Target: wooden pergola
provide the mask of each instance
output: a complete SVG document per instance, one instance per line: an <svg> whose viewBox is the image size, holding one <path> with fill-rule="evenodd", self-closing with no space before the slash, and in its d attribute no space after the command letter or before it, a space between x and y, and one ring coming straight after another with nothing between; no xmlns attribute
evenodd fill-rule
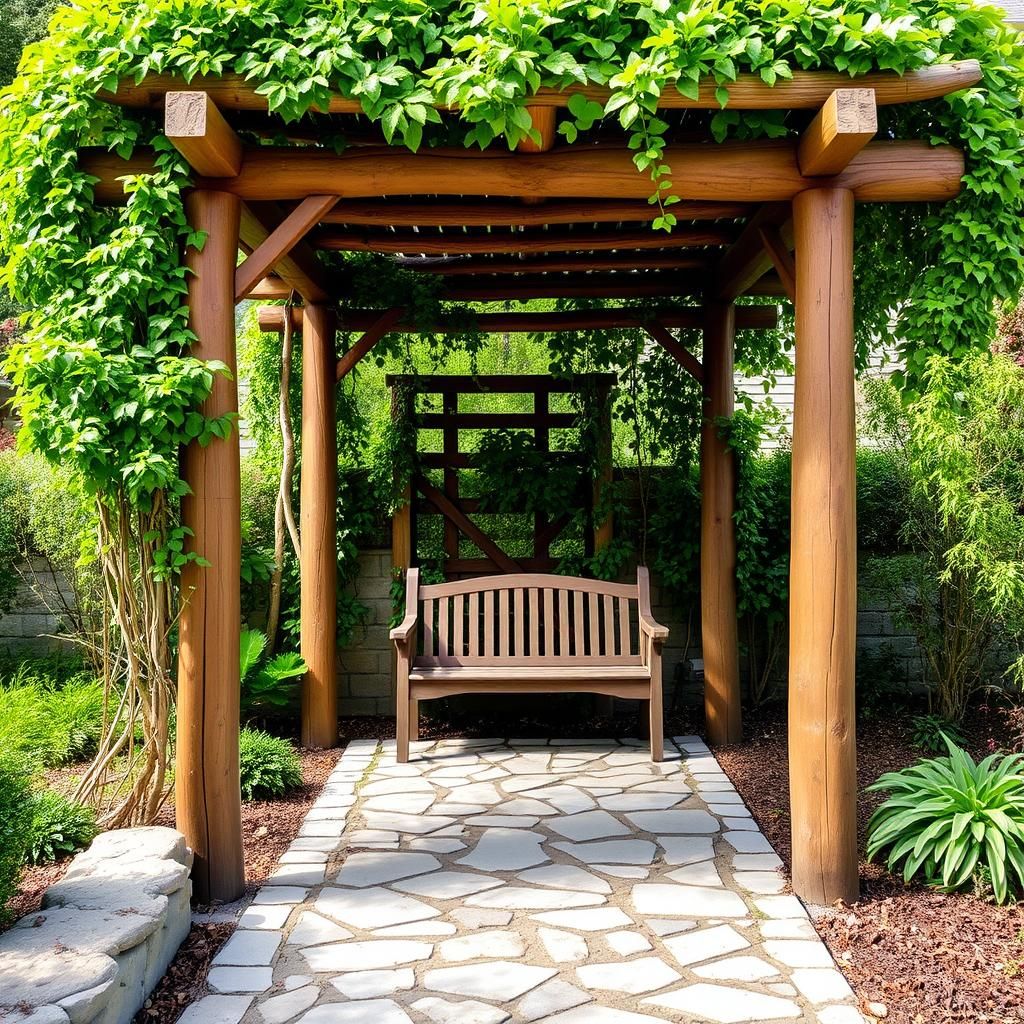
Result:
<svg viewBox="0 0 1024 1024"><path fill-rule="evenodd" d="M876 140L876 106L929 100L977 83L980 68L968 61L907 74L876 73L854 80L832 73L800 73L772 88L748 76L729 87L731 108L785 110L798 140L713 143L707 137L669 143L663 160L671 166L678 225L671 234L651 230L650 180L636 171L624 137L605 136L555 147L558 114L570 95L542 89L528 107L541 139L512 152L405 151L367 133L358 102L337 96L322 113L355 126L356 144L339 156L307 136L285 149L255 143L278 130L254 84L232 76L184 82L159 76L125 84L106 99L125 106L164 108L166 134L195 170L186 204L191 226L207 235L205 247L187 253L195 355L235 367L235 304L242 299L302 296L303 306L290 312L302 337L301 650L310 669L303 688L302 741L324 747L336 742L335 599L336 384L388 331L423 330L399 309L361 309L317 257L317 251L388 253L415 273L440 275L451 301L645 297L646 306L555 313L491 312L476 318L483 331L540 331L641 328L702 383L705 399L702 445L702 619L708 736L714 744L742 738L736 611L733 460L714 422L733 413L734 332L776 324L775 306L736 304L742 296L787 296L795 302L797 366L793 442L789 737L795 891L814 904L855 899L858 891L854 711L856 608L853 227L857 203L940 202L957 196L964 165L959 151L916 140ZM180 632L177 777L177 819L196 855L195 890L200 899L235 899L244 889L237 747L240 523L239 441L236 435L187 451L185 473L192 490L182 513L209 568L190 565L184 575ZM150 168L151 157L82 152L100 201L123 202L122 176ZM661 97L666 119L718 107L713 81L693 100L670 90ZM238 410L234 377L219 376L203 411L215 417ZM700 360L674 332L684 327L703 330ZM285 306L260 311L265 329L283 329ZM337 351L338 328L361 335L345 353ZM579 90L601 103L607 91ZM462 329L440 321L431 330Z"/></svg>

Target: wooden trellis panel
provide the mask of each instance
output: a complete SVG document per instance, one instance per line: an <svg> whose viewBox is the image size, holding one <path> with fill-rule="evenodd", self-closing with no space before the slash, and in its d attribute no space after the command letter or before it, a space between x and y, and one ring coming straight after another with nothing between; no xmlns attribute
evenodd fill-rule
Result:
<svg viewBox="0 0 1024 1024"><path fill-rule="evenodd" d="M435 486L424 473L414 474L404 502L393 519L393 564L400 569L419 564L416 542L419 515L441 515L444 520L444 570L446 578L503 573L554 571L558 560L550 555L551 545L571 520L571 513L549 520L542 513L534 513L532 551L528 557L513 557L502 549L472 517L481 507L480 499L463 495L460 483L462 472L473 467L473 456L459 444L462 430L514 429L532 432L537 447L552 461L574 457L569 453L551 451L551 430L576 426L577 413L551 411L551 394L591 393L598 408L600 432L599 473L593 485L580 494L580 503L593 524L585 540L588 554L608 543L611 535L610 517L595 522L594 513L601 505L602 490L611 480L611 440L609 391L617 378L612 374L592 374L563 379L542 375L417 376L388 375L394 417L415 422L417 439L421 430L440 430L443 450L418 454L421 470L442 470L442 487ZM468 412L459 410L460 395L516 394L533 396L532 412ZM424 394L440 396L441 412L416 412L416 396ZM461 557L460 542L465 536L483 553L478 557Z"/></svg>

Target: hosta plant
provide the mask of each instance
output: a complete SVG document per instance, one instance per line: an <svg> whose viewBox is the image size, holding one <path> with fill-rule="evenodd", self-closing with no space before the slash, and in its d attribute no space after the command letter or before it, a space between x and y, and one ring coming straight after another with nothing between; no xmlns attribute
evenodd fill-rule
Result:
<svg viewBox="0 0 1024 1024"><path fill-rule="evenodd" d="M978 763L947 738L948 755L923 760L908 768L881 776L868 790L890 792L890 797L876 810L868 824L867 856L869 861L884 853L889 870L896 871L901 863L904 882L919 877L932 886L949 892L968 885L979 872L987 871L997 904L1024 890L1024 755L993 754Z"/></svg>

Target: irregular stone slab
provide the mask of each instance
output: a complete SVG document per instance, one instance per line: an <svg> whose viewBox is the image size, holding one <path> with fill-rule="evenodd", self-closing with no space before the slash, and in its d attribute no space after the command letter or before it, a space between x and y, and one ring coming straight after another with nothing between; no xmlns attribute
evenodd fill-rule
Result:
<svg viewBox="0 0 1024 1024"><path fill-rule="evenodd" d="M269 966L281 942L281 936L278 932L236 930L212 960L212 966Z"/></svg>
<svg viewBox="0 0 1024 1024"><path fill-rule="evenodd" d="M342 941L352 937L352 932L312 911L305 911L288 936L287 943L302 946L311 946L331 942Z"/></svg>
<svg viewBox="0 0 1024 1024"><path fill-rule="evenodd" d="M755 907L763 914L769 918L784 919L789 918L803 920L807 920L806 910L795 895L780 895L763 897L754 900Z"/></svg>
<svg viewBox="0 0 1024 1024"><path fill-rule="evenodd" d="M564 814L572 814L595 808L596 804L593 798L574 787L562 784L539 789L529 789L523 795L530 798L540 799L552 805Z"/></svg>
<svg viewBox="0 0 1024 1024"><path fill-rule="evenodd" d="M596 906L605 903L605 897L592 893L561 890L506 886L494 891L481 893L468 898L465 902L466 906L511 910L541 910Z"/></svg>
<svg viewBox="0 0 1024 1024"><path fill-rule="evenodd" d="M525 943L521 936L512 931L494 930L496 931L480 931L448 940L439 944L438 951L442 960L453 962L459 962L482 958L517 958L525 955Z"/></svg>
<svg viewBox="0 0 1024 1024"><path fill-rule="evenodd" d="M506 792L511 794L522 793L530 797L537 796L544 799L543 795L533 792L540 787L548 786L551 782L551 773L539 774L517 775L501 780L500 785Z"/></svg>
<svg viewBox="0 0 1024 1024"><path fill-rule="evenodd" d="M719 823L713 815L703 810L666 810L660 811L638 812L626 815L627 819L640 830L658 834L711 834L719 832Z"/></svg>
<svg viewBox="0 0 1024 1024"><path fill-rule="evenodd" d="M629 839L602 841L584 844L555 842L554 847L585 863L614 863L634 865L648 865L653 861L656 848L654 843L644 840Z"/></svg>
<svg viewBox="0 0 1024 1024"><path fill-rule="evenodd" d="M253 995L230 996L218 995L209 995L190 1005L178 1020L178 1024L238 1024L253 1001Z"/></svg>
<svg viewBox="0 0 1024 1024"><path fill-rule="evenodd" d="M621 822L605 810L592 810L572 815L550 819L545 822L546 827L571 840L579 842L629 834L629 829Z"/></svg>
<svg viewBox="0 0 1024 1024"><path fill-rule="evenodd" d="M469 803L489 806L501 802L504 798L492 782L484 782L482 783L473 783L459 789L458 794L459 800Z"/></svg>
<svg viewBox="0 0 1024 1024"><path fill-rule="evenodd" d="M546 837L531 831L500 829L487 829L471 853L459 859L458 863L467 865L485 872L496 871L513 871L544 863L550 859L540 846Z"/></svg>
<svg viewBox="0 0 1024 1024"><path fill-rule="evenodd" d="M424 987L431 990L457 995L488 998L497 1001L508 1001L516 998L555 975L557 970L499 960L427 971L423 978Z"/></svg>
<svg viewBox="0 0 1024 1024"><path fill-rule="evenodd" d="M309 865L291 864L278 867L268 876L267 883L274 885L290 885L308 887L320 884L325 880L326 872L326 865Z"/></svg>
<svg viewBox="0 0 1024 1024"><path fill-rule="evenodd" d="M214 992L225 994L263 992L270 988L273 981L271 967L226 966L224 967L211 967L208 973L207 980L210 987Z"/></svg>
<svg viewBox="0 0 1024 1024"><path fill-rule="evenodd" d="M390 995L398 991L412 989L415 983L415 975L410 967L390 970L375 970L352 973L333 979L331 983L337 990L350 999L367 999Z"/></svg>
<svg viewBox="0 0 1024 1024"><path fill-rule="evenodd" d="M439 916L440 911L411 897L394 893L384 888L373 887L354 891L330 888L323 890L314 905L317 911L343 923L360 929L369 930L431 918Z"/></svg>
<svg viewBox="0 0 1024 1024"><path fill-rule="evenodd" d="M622 812L627 811L663 810L673 807L685 798L676 793L640 793L634 789L627 793L609 796L603 796L598 799L599 806L610 811Z"/></svg>
<svg viewBox="0 0 1024 1024"><path fill-rule="evenodd" d="M533 828L540 820L538 816L529 816L498 814L484 814L469 817L465 819L465 824L478 827Z"/></svg>
<svg viewBox="0 0 1024 1024"><path fill-rule="evenodd" d="M641 883L634 886L631 895L633 906L639 914L664 916L741 918L749 913L747 906L737 894L728 890L686 886L677 884L653 884Z"/></svg>
<svg viewBox="0 0 1024 1024"><path fill-rule="evenodd" d="M775 853L770 854L733 854L732 865L734 871L772 871L782 867L782 861Z"/></svg>
<svg viewBox="0 0 1024 1024"><path fill-rule="evenodd" d="M526 797L520 797L504 802L501 806L502 813L510 815L519 815L548 816L558 813L554 807L539 800Z"/></svg>
<svg viewBox="0 0 1024 1024"><path fill-rule="evenodd" d="M714 855L713 838L709 836L659 836L658 842L664 851L664 862L668 865L686 865L712 859Z"/></svg>
<svg viewBox="0 0 1024 1024"><path fill-rule="evenodd" d="M620 992L636 995L657 990L678 981L681 975L654 955L624 962L582 965L575 971L581 983L588 988Z"/></svg>
<svg viewBox="0 0 1024 1024"><path fill-rule="evenodd" d="M785 881L778 871L736 871L733 876L736 884L748 892L764 895L769 895L781 893L785 886Z"/></svg>
<svg viewBox="0 0 1024 1024"><path fill-rule="evenodd" d="M738 853L770 853L774 852L769 842L760 832L731 830L724 833L724 838Z"/></svg>
<svg viewBox="0 0 1024 1024"><path fill-rule="evenodd" d="M684 967L748 948L751 943L728 925L719 925L683 935L665 938L664 944L678 963Z"/></svg>
<svg viewBox="0 0 1024 1024"><path fill-rule="evenodd" d="M431 943L408 940L368 940L366 941L336 943L301 950L301 954L312 971L319 973L336 973L384 969L425 960L430 956L433 948Z"/></svg>
<svg viewBox="0 0 1024 1024"><path fill-rule="evenodd" d="M815 939L817 935L810 921L805 918L792 918L794 919L766 920L760 922L759 928L762 938L791 939Z"/></svg>
<svg viewBox="0 0 1024 1024"><path fill-rule="evenodd" d="M818 1010L817 1017L819 1024L864 1024L865 1019L855 1007L847 1006L832 1006Z"/></svg>
<svg viewBox="0 0 1024 1024"><path fill-rule="evenodd" d="M160 920L149 915L120 910L112 912L96 909L84 910L68 906L51 908L28 915L20 920L0 942L0 959L9 952L15 955L46 954L60 946L72 951L114 956L143 944L160 926Z"/></svg>
<svg viewBox="0 0 1024 1024"><path fill-rule="evenodd" d="M722 816L722 826L724 831L735 831L740 832L745 831L758 832L759 828L756 822L750 817L743 818Z"/></svg>
<svg viewBox="0 0 1024 1024"><path fill-rule="evenodd" d="M363 806L364 811L379 811L418 815L426 811L434 802L434 795L425 793L407 793L367 798Z"/></svg>
<svg viewBox="0 0 1024 1024"><path fill-rule="evenodd" d="M412 1024L411 1020L402 1008L391 999L375 999L348 1003L333 1003L320 1005L307 1012L300 1020L301 1024Z"/></svg>
<svg viewBox="0 0 1024 1024"><path fill-rule="evenodd" d="M702 966L692 968L694 975L711 980L753 982L778 976L780 972L766 961L758 957L747 955L727 958Z"/></svg>
<svg viewBox="0 0 1024 1024"><path fill-rule="evenodd" d="M373 935L383 937L449 937L457 932L455 926L446 922L434 921L421 921L407 924L396 925L374 930Z"/></svg>
<svg viewBox="0 0 1024 1024"><path fill-rule="evenodd" d="M306 850L298 849L300 850L287 850L279 859L279 863L284 864L322 864L327 862L329 858L329 852Z"/></svg>
<svg viewBox="0 0 1024 1024"><path fill-rule="evenodd" d="M652 776L648 774L641 775L637 774L625 775L603 776L595 774L573 779L573 784L598 795L608 795L609 788L620 791L627 789L634 785L641 784L652 780Z"/></svg>
<svg viewBox="0 0 1024 1024"><path fill-rule="evenodd" d="M611 932L605 937L608 944L613 950L621 956L630 956L636 953L649 951L653 948L646 938L638 932L626 931Z"/></svg>
<svg viewBox="0 0 1024 1024"><path fill-rule="evenodd" d="M450 912L450 916L468 928L493 927L501 927L508 924L513 916L511 912L464 907L460 907Z"/></svg>
<svg viewBox="0 0 1024 1024"><path fill-rule="evenodd" d="M751 818L750 812L746 808L741 805L737 805L712 801L709 795L707 806L709 810L714 814L721 816L729 816L737 818L743 817L749 819Z"/></svg>
<svg viewBox="0 0 1024 1024"><path fill-rule="evenodd" d="M543 1024L651 1024L656 1021L663 1024L664 1018L651 1016L602 1006L593 1006L587 1005L558 1014L547 1019Z"/></svg>
<svg viewBox="0 0 1024 1024"><path fill-rule="evenodd" d="M632 865L619 865L595 864L590 866L595 870L614 877L632 879L644 879L648 877L650 869Z"/></svg>
<svg viewBox="0 0 1024 1024"><path fill-rule="evenodd" d="M668 873L667 877L672 880L683 884L710 887L719 887L723 884L714 861L706 860L687 865Z"/></svg>
<svg viewBox="0 0 1024 1024"><path fill-rule="evenodd" d="M586 939L581 936L548 928L540 927L537 932L550 958L557 963L580 963L586 960L590 954Z"/></svg>
<svg viewBox="0 0 1024 1024"><path fill-rule="evenodd" d="M303 902L308 895L308 887L264 885L255 895L252 901L253 905L263 905L272 904L276 905L287 904L295 905Z"/></svg>
<svg viewBox="0 0 1024 1024"><path fill-rule="evenodd" d="M658 794L677 794L681 796L689 795L692 791L690 786L680 777L648 782L632 787L631 792L637 794L643 793Z"/></svg>
<svg viewBox="0 0 1024 1024"><path fill-rule="evenodd" d="M834 964L827 948L821 940L766 940L763 944L765 952L774 959L791 968L833 968Z"/></svg>
<svg viewBox="0 0 1024 1024"><path fill-rule="evenodd" d="M657 935L663 937L677 934L681 932L688 931L696 927L696 922L692 920L680 919L670 919L648 918L645 921L646 926Z"/></svg>
<svg viewBox="0 0 1024 1024"><path fill-rule="evenodd" d="M438 871L415 879L394 883L392 888L403 892L434 899L445 900L454 899L500 886L504 884L501 879L471 872Z"/></svg>
<svg viewBox="0 0 1024 1024"><path fill-rule="evenodd" d="M366 811L365 816L367 828L394 831L411 834L421 834L432 833L450 825L455 824L455 820L446 816L434 816L426 815L422 816L384 812Z"/></svg>
<svg viewBox="0 0 1024 1024"><path fill-rule="evenodd" d="M510 1014L502 1009L474 1000L455 1002L436 997L424 997L413 1003L411 1007L422 1013L435 1024L501 1024L509 1019Z"/></svg>
<svg viewBox="0 0 1024 1024"><path fill-rule="evenodd" d="M843 975L835 968L801 968L792 971L792 980L802 995L813 1003L818 1004L829 1002L836 1002L854 997L850 986Z"/></svg>
<svg viewBox="0 0 1024 1024"><path fill-rule="evenodd" d="M37 949L21 951L9 931L0 941L0 990L3 1006L36 1006L56 1003L93 989L100 989L97 995L103 996L118 983L118 969L115 961L105 954L53 950L43 957Z"/></svg>
<svg viewBox="0 0 1024 1024"><path fill-rule="evenodd" d="M535 989L522 998L516 1008L517 1018L524 1022L530 1022L592 1001L593 997L561 979L554 978Z"/></svg>
<svg viewBox="0 0 1024 1024"><path fill-rule="evenodd" d="M259 1004L258 1009L263 1020L268 1024L283 1024L310 1007L316 1002L319 996L319 991L315 986L307 985L270 998Z"/></svg>
<svg viewBox="0 0 1024 1024"><path fill-rule="evenodd" d="M411 850L426 851L445 854L455 852L466 848L466 844L457 839L451 838L436 838L428 837L409 840L407 844Z"/></svg>
<svg viewBox="0 0 1024 1024"><path fill-rule="evenodd" d="M464 803L452 800L447 800L434 804L430 811L431 814L445 814L461 816L464 815L481 814L487 811L487 806L480 804L476 804Z"/></svg>
<svg viewBox="0 0 1024 1024"><path fill-rule="evenodd" d="M525 882L543 886L601 894L609 894L613 891L608 883L585 870L571 865L559 864L553 864L530 869L519 874L517 878Z"/></svg>
<svg viewBox="0 0 1024 1024"><path fill-rule="evenodd" d="M430 854L421 852L382 852L360 852L349 855L335 879L336 884L357 887L372 886L437 870L441 867L440 862Z"/></svg>
<svg viewBox="0 0 1024 1024"><path fill-rule="evenodd" d="M646 998L642 1002L672 1010L681 1010L696 1017L723 1024L740 1024L744 1022L794 1019L802 1016L802 1011L798 1005L790 1000L734 988L701 983L661 995Z"/></svg>
<svg viewBox="0 0 1024 1024"><path fill-rule="evenodd" d="M419 793L434 795L435 789L433 785L423 777L407 777L400 778L391 778L373 781L362 787L360 793L361 797L373 797L385 795Z"/></svg>
<svg viewBox="0 0 1024 1024"><path fill-rule="evenodd" d="M599 908L545 912L531 915L532 919L560 928L568 928L580 931L602 931L629 926L633 922L623 911L616 907L603 907Z"/></svg>

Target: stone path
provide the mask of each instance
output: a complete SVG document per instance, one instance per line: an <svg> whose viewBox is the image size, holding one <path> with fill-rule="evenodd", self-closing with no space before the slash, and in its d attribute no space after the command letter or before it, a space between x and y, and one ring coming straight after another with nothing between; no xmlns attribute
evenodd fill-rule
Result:
<svg viewBox="0 0 1024 1024"><path fill-rule="evenodd" d="M653 765L640 741L455 740L415 744L412 764L396 765L393 742L352 742L279 867L259 893L209 971L209 995L186 1011L182 1024L520 1024L649 1024L653 1021L741 1022L776 1021L863 1024L850 989L795 896L785 894L780 862L705 744L695 737L665 744L669 761Z"/></svg>

